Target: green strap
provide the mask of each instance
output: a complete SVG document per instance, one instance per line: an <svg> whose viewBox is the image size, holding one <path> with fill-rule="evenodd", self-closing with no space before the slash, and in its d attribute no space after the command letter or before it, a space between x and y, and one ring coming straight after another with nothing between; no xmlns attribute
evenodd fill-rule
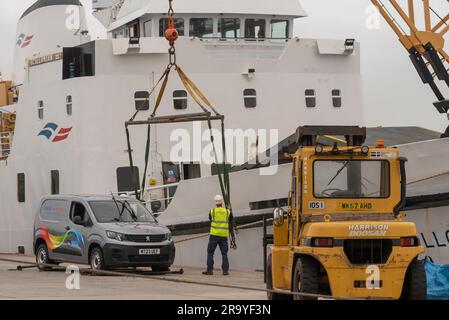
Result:
<svg viewBox="0 0 449 320"><path fill-rule="evenodd" d="M131 172L132 178L132 184L134 188L135 192L136 199L140 200L140 196L138 193L138 186L135 181L134 176L134 168L132 152L130 138L129 130L127 125L125 125L126 131L127 142L128 150L128 154Z"/></svg>
<svg viewBox="0 0 449 320"><path fill-rule="evenodd" d="M146 180L146 176L148 168L149 156L150 156L151 136L151 125L148 125L147 134L147 138L145 156L145 165L144 172L142 180L141 197L142 200L144 195L145 190Z"/></svg>

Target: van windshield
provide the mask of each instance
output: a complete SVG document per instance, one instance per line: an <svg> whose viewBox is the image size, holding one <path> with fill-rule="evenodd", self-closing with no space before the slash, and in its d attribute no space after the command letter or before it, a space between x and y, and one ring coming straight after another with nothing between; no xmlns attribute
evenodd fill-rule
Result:
<svg viewBox="0 0 449 320"><path fill-rule="evenodd" d="M115 203L113 200L95 201L90 201L89 204L96 218L99 223L124 222L131 222L152 223L156 222L155 218L151 214L140 202L136 201L130 201L118 199Z"/></svg>

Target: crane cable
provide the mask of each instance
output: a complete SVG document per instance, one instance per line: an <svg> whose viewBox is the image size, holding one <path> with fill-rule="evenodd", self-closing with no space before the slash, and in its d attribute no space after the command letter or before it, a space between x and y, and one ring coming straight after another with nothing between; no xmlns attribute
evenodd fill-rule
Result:
<svg viewBox="0 0 449 320"><path fill-rule="evenodd" d="M157 110L159 108L167 86L170 73L174 67L181 81L189 94L200 108L209 116L207 120L214 157L221 191L226 207L232 216L232 209L230 193L230 186L229 169L227 165L227 159L225 133L224 118L221 118L222 152L222 168L220 168L218 154L213 133L212 123L208 109L217 116L221 116L206 97L194 83L180 67L177 63L175 43L179 36L179 34L175 27L173 0L169 0L168 21L168 26L165 32L165 37L169 43L169 62L165 70L160 78L149 94L147 99L142 102L142 106L146 103L159 85L161 86L150 118L155 118ZM142 199L145 191L146 177L150 153L151 131L151 125L148 123L147 136L147 140L145 150L145 167L140 192L137 184L133 182L135 195L138 200ZM135 175L133 158L128 125L125 125L129 159L133 180ZM236 232L234 218L229 225L230 248L237 249L235 236ZM134 121L136 117L143 108L139 108L131 118L130 122Z"/></svg>

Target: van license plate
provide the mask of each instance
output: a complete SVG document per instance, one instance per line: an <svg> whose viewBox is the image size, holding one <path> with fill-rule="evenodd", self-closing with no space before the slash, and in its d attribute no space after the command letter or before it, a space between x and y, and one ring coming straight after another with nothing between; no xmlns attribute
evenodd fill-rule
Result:
<svg viewBox="0 0 449 320"><path fill-rule="evenodd" d="M139 249L139 255L159 255L160 253L160 249Z"/></svg>

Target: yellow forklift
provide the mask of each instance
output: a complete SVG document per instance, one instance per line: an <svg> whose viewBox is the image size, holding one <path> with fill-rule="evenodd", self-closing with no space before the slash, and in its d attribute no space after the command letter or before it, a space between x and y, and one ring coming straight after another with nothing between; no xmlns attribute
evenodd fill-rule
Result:
<svg viewBox="0 0 449 320"><path fill-rule="evenodd" d="M385 147L383 141L377 141L375 146L365 146L366 128L337 126L333 127L308 126L297 129L296 152L285 154L292 159L292 178L287 209L274 209L272 241L266 263L266 281L269 300L290 299L316 299L320 295L330 295L339 298L395 299L426 299L426 275L423 261L417 257L425 251L418 239L415 223L403 221L401 210L405 204L406 190L405 158L401 157L397 149ZM319 142L324 139L331 142L329 147ZM266 236L265 243L270 242Z"/></svg>

